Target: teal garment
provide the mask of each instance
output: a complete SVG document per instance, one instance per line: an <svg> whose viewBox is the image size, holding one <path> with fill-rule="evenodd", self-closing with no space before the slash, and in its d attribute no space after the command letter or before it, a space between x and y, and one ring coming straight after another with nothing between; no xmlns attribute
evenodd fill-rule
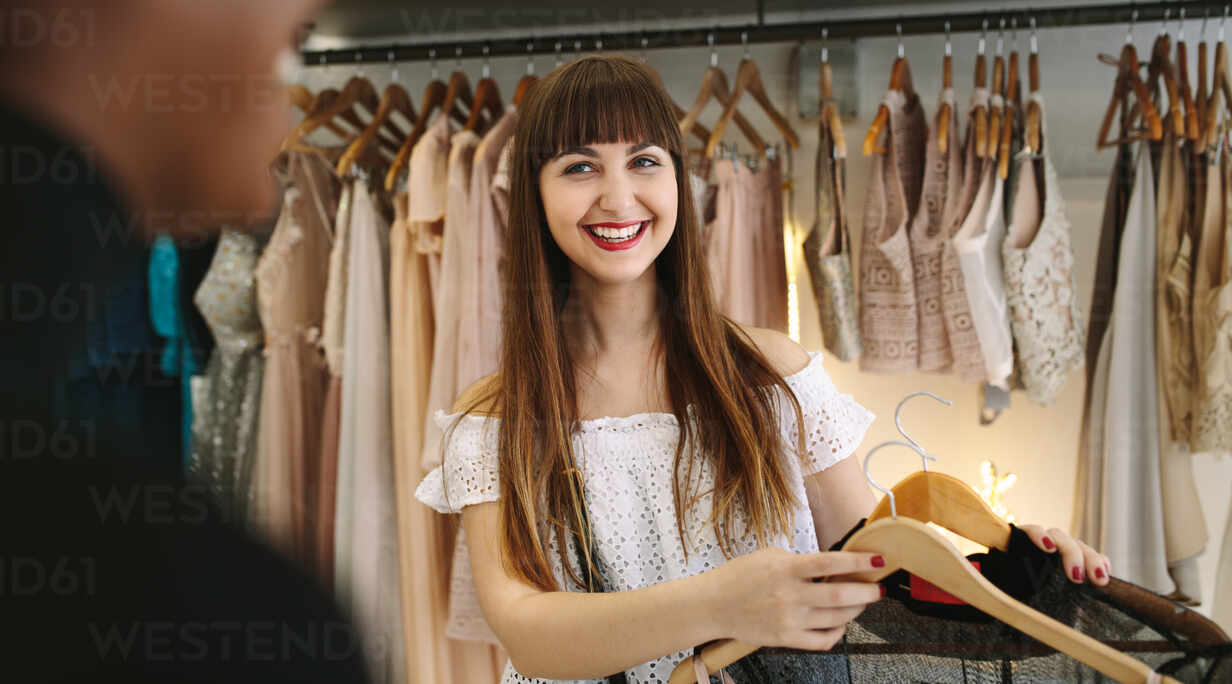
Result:
<svg viewBox="0 0 1232 684"><path fill-rule="evenodd" d="M155 240L151 248L148 272L150 315L155 332L166 339L161 358L161 369L164 376L177 379L180 385L181 405L181 434L182 468L186 469L190 460L191 448L192 407L190 388L190 378L199 372L198 365L188 343L184 312L180 305L179 284L181 275L178 249L173 239L166 235L160 235Z"/></svg>

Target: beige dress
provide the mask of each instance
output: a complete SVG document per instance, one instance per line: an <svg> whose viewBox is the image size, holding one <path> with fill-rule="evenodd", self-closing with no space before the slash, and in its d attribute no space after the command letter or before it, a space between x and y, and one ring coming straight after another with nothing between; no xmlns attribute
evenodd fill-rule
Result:
<svg viewBox="0 0 1232 684"><path fill-rule="evenodd" d="M923 174L923 157L927 128L919 98L891 90L882 99L890 114L885 130L887 153L875 155L866 199L860 269L861 333L864 351L860 361L861 371L899 373L915 371L918 365L918 317L911 249L907 231L918 205Z"/></svg>
<svg viewBox="0 0 1232 684"><path fill-rule="evenodd" d="M1207 196L1204 223L1196 260L1194 298L1194 340L1198 371L1197 376L1199 389L1196 403L1193 445L1195 451L1225 453L1232 449L1232 233L1232 189L1228 174L1230 150L1226 149L1219 156L1219 164L1210 166L1207 178Z"/></svg>
<svg viewBox="0 0 1232 684"><path fill-rule="evenodd" d="M947 237L944 222L946 208L956 202L961 189L962 151L958 141L957 117L950 116L947 136L950 143L944 156L939 150L937 125L931 127L926 147L922 193L918 209L909 231L918 316L918 368L922 371L944 371L950 368L953 358L945 325L942 298L943 285L942 256ZM943 89L939 100L954 109L954 94L952 89Z"/></svg>
<svg viewBox="0 0 1232 684"><path fill-rule="evenodd" d="M437 116L414 146L408 164L408 221L412 224L418 250L429 255L430 276L433 283L439 280L446 202L447 167L450 141L449 117Z"/></svg>
<svg viewBox="0 0 1232 684"><path fill-rule="evenodd" d="M327 379L326 365L316 345L322 323L332 224L340 186L329 163L317 154L292 151L280 159L287 165L289 185L284 196L283 210L269 242L256 267L258 305L265 334L265 374L262 387L257 452L254 467L254 492L253 511L256 525L275 546L307 567L314 565L316 465Z"/></svg>
<svg viewBox="0 0 1232 684"><path fill-rule="evenodd" d="M982 177L983 161L976 156L974 137L975 122L973 114L968 121L966 137L963 147L963 162L960 193L954 195L955 201L945 209L943 223L947 232L941 256L942 286L941 301L946 332L952 356L952 372L964 382L973 383L982 381L984 377L983 357L967 297L961 266L952 241L975 204ZM985 87L973 91L971 107L988 104L989 92Z"/></svg>

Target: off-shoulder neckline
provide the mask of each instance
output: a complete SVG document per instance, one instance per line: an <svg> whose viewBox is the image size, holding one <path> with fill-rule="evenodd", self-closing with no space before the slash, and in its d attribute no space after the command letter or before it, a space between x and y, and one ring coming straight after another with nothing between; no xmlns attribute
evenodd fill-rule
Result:
<svg viewBox="0 0 1232 684"><path fill-rule="evenodd" d="M579 431L584 432L620 430L626 431L630 428L660 426L677 426L678 422L674 413L666 412L642 412L624 416L607 416L579 421ZM822 351L808 351L809 361L803 368L791 374L784 376L784 380L790 382L797 381L821 363L822 359ZM470 414L466 418L483 421L500 421L499 417ZM438 410L436 414L438 418L452 422L460 413L447 414L442 410ZM692 404L686 409L692 411Z"/></svg>

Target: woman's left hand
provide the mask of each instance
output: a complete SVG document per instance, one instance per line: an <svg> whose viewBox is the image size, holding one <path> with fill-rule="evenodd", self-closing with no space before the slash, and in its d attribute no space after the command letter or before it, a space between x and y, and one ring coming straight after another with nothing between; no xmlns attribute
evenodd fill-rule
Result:
<svg viewBox="0 0 1232 684"><path fill-rule="evenodd" d="M1111 576L1111 569L1109 559L1081 541L1072 538L1062 530L1055 528L1046 529L1038 525L1016 525L1024 531L1039 548L1050 553L1060 553L1066 573L1072 583L1081 583L1089 578L1094 585L1101 586L1108 584Z"/></svg>

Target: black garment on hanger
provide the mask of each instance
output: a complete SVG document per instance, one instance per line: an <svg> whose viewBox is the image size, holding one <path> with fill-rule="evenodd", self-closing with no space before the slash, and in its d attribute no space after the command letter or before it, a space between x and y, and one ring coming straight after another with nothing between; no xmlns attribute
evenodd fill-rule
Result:
<svg viewBox="0 0 1232 684"><path fill-rule="evenodd" d="M795 684L909 682L943 683L954 682L1107 682L1098 672L918 580L903 570L881 580L888 596L868 607L848 628L843 640L828 653L779 648L762 648L726 668L736 682L791 682ZM992 583L1021 602L1085 634L1104 641L1182 682L1232 682L1232 643L1219 627L1204 617L1151 592L1114 578L1106 588L1068 581L1058 554L1040 551L1023 531L1012 525L1008 550L967 556ZM837 550L867 522L863 520L829 550Z"/></svg>
<svg viewBox="0 0 1232 684"><path fill-rule="evenodd" d="M0 669L14 682L367 682L355 633L326 593L289 561L225 522L204 491L181 483L179 440L179 401L161 418L156 403L159 360L151 351L146 290L141 284L148 252L90 149L0 103L0 210L5 218L0 251ZM166 388L174 399L179 389L171 383Z"/></svg>

